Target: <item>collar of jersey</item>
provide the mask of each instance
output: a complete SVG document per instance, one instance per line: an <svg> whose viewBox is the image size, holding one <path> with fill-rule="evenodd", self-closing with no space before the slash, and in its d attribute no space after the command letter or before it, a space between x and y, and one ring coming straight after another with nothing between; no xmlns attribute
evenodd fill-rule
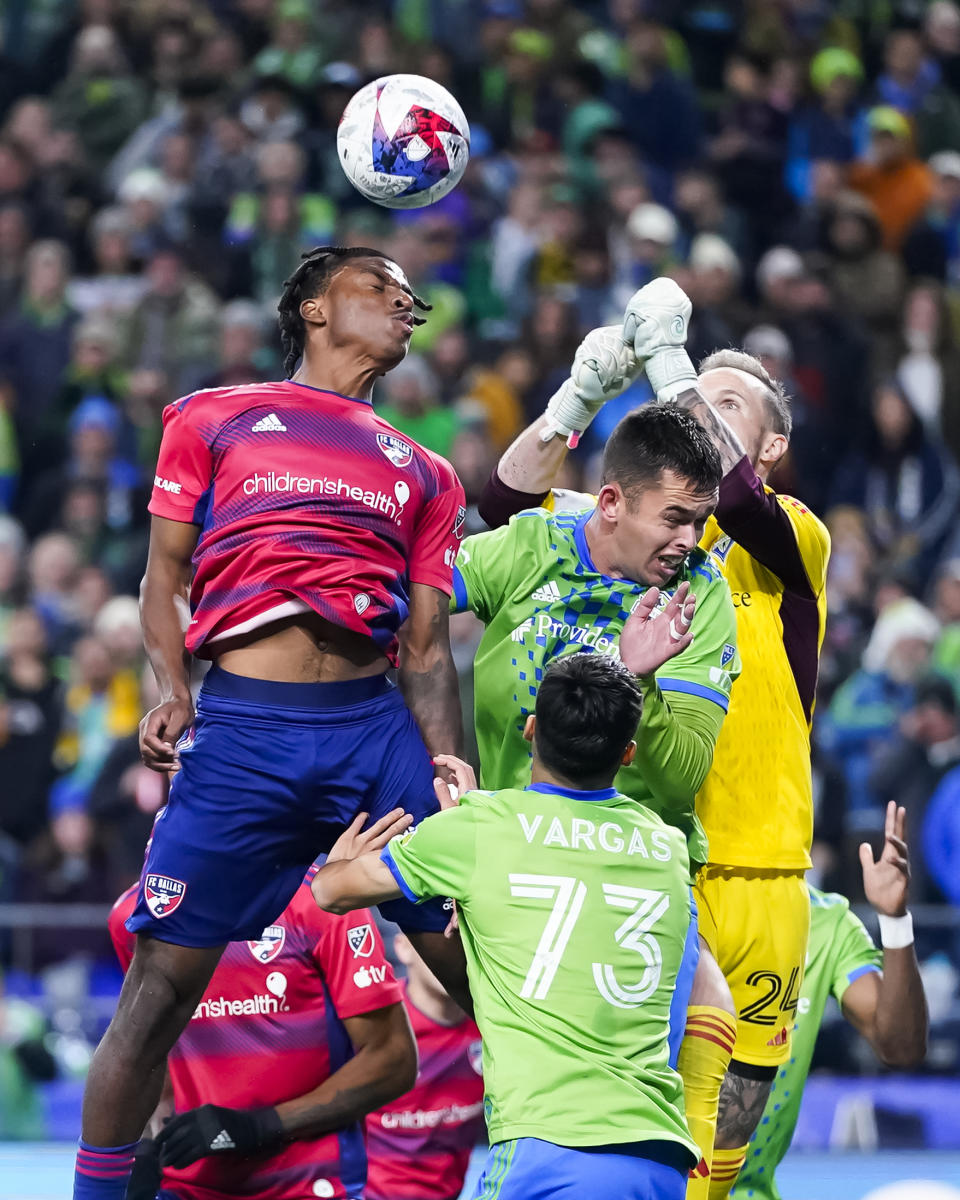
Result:
<svg viewBox="0 0 960 1200"><path fill-rule="evenodd" d="M283 382L285 382L294 386L317 392L321 394L333 396L364 405L372 407L372 399L364 399L334 392L328 389L323 389L308 385L299 381L289 379Z"/></svg>
<svg viewBox="0 0 960 1200"><path fill-rule="evenodd" d="M617 796L617 789L613 787L591 790L581 790L563 787L555 784L539 783L534 783L527 786L523 789L549 795L560 795L577 800L594 802L611 800Z"/></svg>

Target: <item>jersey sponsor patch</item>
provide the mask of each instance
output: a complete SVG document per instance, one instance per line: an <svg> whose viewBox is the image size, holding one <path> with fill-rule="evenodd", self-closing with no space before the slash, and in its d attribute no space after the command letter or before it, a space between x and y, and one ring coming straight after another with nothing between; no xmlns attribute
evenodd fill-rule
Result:
<svg viewBox="0 0 960 1200"><path fill-rule="evenodd" d="M372 926L367 922L359 926L349 928L346 932L347 940L354 957L371 957L374 947L374 938Z"/></svg>
<svg viewBox="0 0 960 1200"><path fill-rule="evenodd" d="M266 964L274 960L282 951L285 941L285 927L277 925L272 925L265 928L259 940L247 941L247 945L254 959L259 963Z"/></svg>
<svg viewBox="0 0 960 1200"><path fill-rule="evenodd" d="M356 971L353 977L354 984L359 988L365 988L375 984L383 983L386 976L386 966L378 967L374 965L368 967L362 966Z"/></svg>
<svg viewBox="0 0 960 1200"><path fill-rule="evenodd" d="M734 658L736 650L735 646L727 642L723 647L721 657L721 667L726 666Z"/></svg>
<svg viewBox="0 0 960 1200"><path fill-rule="evenodd" d="M354 598L354 606L358 615L362 615L370 605L370 597L365 593L357 593Z"/></svg>
<svg viewBox="0 0 960 1200"><path fill-rule="evenodd" d="M181 905L188 886L182 881L161 875L151 873L146 876L144 883L144 898L151 915L158 920L170 915Z"/></svg>
<svg viewBox="0 0 960 1200"><path fill-rule="evenodd" d="M159 475L155 475L154 481L154 485L160 489L169 493L176 494L180 494L182 490L182 483L164 478Z"/></svg>
<svg viewBox="0 0 960 1200"><path fill-rule="evenodd" d="M377 433L377 440L378 447L387 459L398 468L403 468L409 465L412 460L413 452L411 445L396 435L383 433Z"/></svg>

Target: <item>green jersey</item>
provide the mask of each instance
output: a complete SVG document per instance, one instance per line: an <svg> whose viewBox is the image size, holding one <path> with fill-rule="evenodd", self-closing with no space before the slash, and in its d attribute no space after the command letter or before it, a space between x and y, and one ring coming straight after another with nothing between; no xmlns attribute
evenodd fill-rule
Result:
<svg viewBox="0 0 960 1200"><path fill-rule="evenodd" d="M647 586L602 575L592 563L584 528L593 510L555 513L536 508L516 515L507 526L465 539L454 570L453 611L472 610L487 625L474 661L475 721L483 787L522 787L530 777L530 747L521 734L528 714L533 711L538 684L551 660L561 655L589 650L617 656L621 628ZM735 614L727 583L701 550L694 549L671 587L662 590L661 607L681 582L688 581L697 601L693 643L644 685L644 706L634 763L617 775L618 790L650 807L687 836L692 861L707 861L707 841L694 811L694 797L708 771L734 679L739 673Z"/></svg>
<svg viewBox="0 0 960 1200"><path fill-rule="evenodd" d="M529 1136L569 1147L630 1143L653 1139L674 1141L690 1149L692 1166L697 1152L684 1120L682 1082L670 1064L671 1002L679 970L689 971L695 950L688 883L689 862L683 836L652 813L614 790L576 791L535 783L523 789L467 793L457 807L426 818L413 832L392 841L381 854L408 899L451 895L458 903L470 988L482 1037L486 1116L491 1143Z"/></svg>
<svg viewBox="0 0 960 1200"><path fill-rule="evenodd" d="M797 1019L792 1034L791 1059L778 1073L759 1125L751 1141L746 1161L731 1195L738 1200L781 1200L774 1176L777 1167L787 1153L798 1119L801 1099L828 996L832 994L839 1003L850 984L863 974L881 970L882 957L862 922L850 910L848 900L841 895L824 893L810 887L811 917L807 960L797 1008Z"/></svg>

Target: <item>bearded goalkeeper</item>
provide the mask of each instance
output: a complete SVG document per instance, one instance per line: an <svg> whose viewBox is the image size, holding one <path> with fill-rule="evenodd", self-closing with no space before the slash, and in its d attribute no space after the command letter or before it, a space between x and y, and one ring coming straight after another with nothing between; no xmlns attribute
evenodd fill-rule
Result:
<svg viewBox="0 0 960 1200"><path fill-rule="evenodd" d="M787 1060L809 931L809 900L804 881L812 835L810 731L825 616L825 582L830 539L823 524L799 501L778 494L765 482L788 448L791 423L788 397L755 358L735 350L718 351L701 364L699 378L684 348L691 303L673 280L659 279L637 292L628 304L623 326L594 331L579 349L572 377L551 400L546 413L507 450L488 485L480 510L489 524L499 525L512 513L536 505L566 507L570 498L549 490L567 453L605 401L617 395L644 368L659 401L674 399L701 423L719 452L723 470L717 506L698 547L731 586L742 666L710 770L697 797L697 813L709 841L709 855L696 880L700 929L729 983L737 1011L736 1046L722 1086L711 1177L691 1183L689 1197L723 1200L735 1180L779 1067Z"/></svg>

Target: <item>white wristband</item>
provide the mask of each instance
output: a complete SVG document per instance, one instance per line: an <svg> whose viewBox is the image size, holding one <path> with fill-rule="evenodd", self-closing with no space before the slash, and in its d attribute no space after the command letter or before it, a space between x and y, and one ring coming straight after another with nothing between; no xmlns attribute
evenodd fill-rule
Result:
<svg viewBox="0 0 960 1200"><path fill-rule="evenodd" d="M881 944L884 949L898 949L905 948L913 944L914 940L912 914L908 912L900 917L892 917L884 915L878 915L880 931Z"/></svg>

